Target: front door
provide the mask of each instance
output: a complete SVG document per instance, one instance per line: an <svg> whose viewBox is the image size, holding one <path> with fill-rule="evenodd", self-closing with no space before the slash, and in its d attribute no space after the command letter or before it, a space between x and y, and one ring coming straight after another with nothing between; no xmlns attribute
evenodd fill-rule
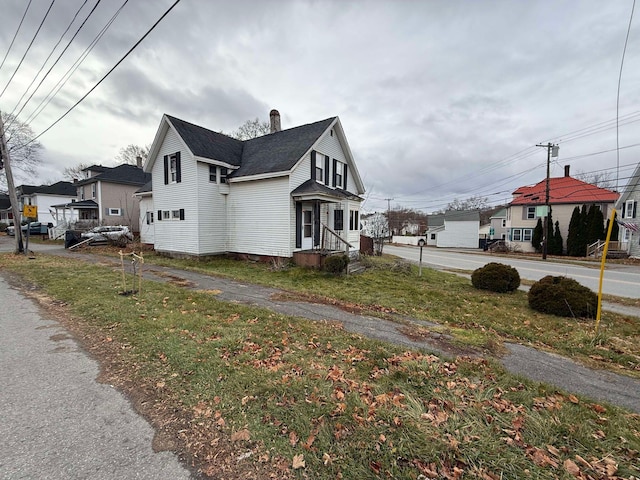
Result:
<svg viewBox="0 0 640 480"><path fill-rule="evenodd" d="M313 209L311 205L304 205L302 209L302 223L301 227L302 231L302 249L313 249Z"/></svg>

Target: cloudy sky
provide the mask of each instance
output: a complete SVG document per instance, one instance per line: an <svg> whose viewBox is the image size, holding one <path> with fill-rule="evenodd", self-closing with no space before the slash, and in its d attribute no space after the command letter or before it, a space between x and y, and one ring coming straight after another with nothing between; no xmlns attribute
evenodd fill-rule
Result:
<svg viewBox="0 0 640 480"><path fill-rule="evenodd" d="M633 19L622 76L619 110L619 162L616 156L616 98L621 59L633 0L447 1L425 0L352 1L348 0L183 0L135 50L83 103L41 137L43 163L36 178L21 178L22 184L61 180L63 168L81 163L112 164L120 148L129 144L150 145L164 112L217 131L232 131L249 119L268 120L269 109L278 108L284 129L339 115L367 189L364 210L375 211L397 206L436 212L453 200L479 195L488 197L491 204L505 203L515 188L540 181L545 175L546 150L534 145L549 141L560 144L560 157L552 163L552 176L563 175L563 166L570 163L572 172L608 172L623 187L640 157L640 25ZM122 4L123 0L103 0L19 116L38 134L47 128L84 94L124 55L174 1L129 0L94 49L37 117L29 118ZM0 110L17 112L98 0L57 0L15 77L9 81L52 0L34 0L0 73L0 91L9 84L0 100ZM0 59L4 57L24 13L27 0L2 0L2 27L0 31ZM37 72L83 3L77 18L38 77ZM37 79L23 100L19 100L33 79Z"/></svg>

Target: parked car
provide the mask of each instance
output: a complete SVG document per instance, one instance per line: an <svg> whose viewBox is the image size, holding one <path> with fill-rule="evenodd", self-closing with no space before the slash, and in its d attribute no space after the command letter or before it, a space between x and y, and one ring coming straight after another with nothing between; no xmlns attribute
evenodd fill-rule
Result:
<svg viewBox="0 0 640 480"><path fill-rule="evenodd" d="M29 236L38 235L43 235L48 233L48 227L52 226L52 224L45 225L40 222L31 222L30 224L26 224L21 227L22 232L23 236L27 234L27 229L29 229ZM6 231L7 235L14 236L15 234L15 226L9 226Z"/></svg>
<svg viewBox="0 0 640 480"><path fill-rule="evenodd" d="M126 240L130 241L133 240L133 236L128 227L119 225L120 226L99 226L81 234L82 239L92 239L98 241L105 241L110 240L119 241Z"/></svg>

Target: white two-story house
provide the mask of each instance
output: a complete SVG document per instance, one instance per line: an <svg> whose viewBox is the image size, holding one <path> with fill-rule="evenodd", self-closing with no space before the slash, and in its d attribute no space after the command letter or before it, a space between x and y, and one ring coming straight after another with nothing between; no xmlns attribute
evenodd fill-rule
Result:
<svg viewBox="0 0 640 480"><path fill-rule="evenodd" d="M339 118L335 117L281 131L279 113L273 109L271 113L271 133L257 138L241 141L168 115L163 116L143 170L152 174L152 190L145 194L145 203L152 202L153 209L141 218L147 227L153 222L153 233L149 235L157 252L201 256L229 253L266 257L292 257L294 252L317 249L359 251L359 215L364 187Z"/></svg>

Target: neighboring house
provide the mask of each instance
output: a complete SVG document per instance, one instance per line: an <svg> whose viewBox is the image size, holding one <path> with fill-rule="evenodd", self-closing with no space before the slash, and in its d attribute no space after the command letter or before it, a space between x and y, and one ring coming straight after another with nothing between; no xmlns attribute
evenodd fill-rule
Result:
<svg viewBox="0 0 640 480"><path fill-rule="evenodd" d="M61 202L70 202L75 198L76 188L71 182L62 181L49 185L38 185L40 186L25 185L17 186L16 191L19 202L19 210L22 211L24 205L31 205L37 207L37 221L44 224L57 223L55 209L55 205Z"/></svg>
<svg viewBox="0 0 640 480"><path fill-rule="evenodd" d="M478 210L468 211L463 211L451 210L444 213L443 229L436 232L436 241L435 246L443 248L478 248L479 244L479 230L480 216Z"/></svg>
<svg viewBox="0 0 640 480"><path fill-rule="evenodd" d="M71 212L69 218L64 214L66 221L74 221L78 220L103 225L125 225L130 227L132 231L138 231L139 223L139 202L133 197L134 193L150 180L150 174L144 172L140 166L124 164L113 167L105 167L97 164L83 169L85 177L73 183L76 193L76 197L72 202L56 205L56 209L61 212Z"/></svg>
<svg viewBox="0 0 640 480"><path fill-rule="evenodd" d="M561 234L566 246L569 225L574 208L578 207L595 205L599 206L606 220L610 210L618 198L618 193L572 178L569 174L569 166L565 166L564 177L549 178L549 201L553 223L558 222ZM533 232L538 220L539 207L544 207L546 198L546 179L532 186L523 186L513 192L513 199L507 210L507 241L510 247L526 252L531 252L535 251L531 243Z"/></svg>
<svg viewBox="0 0 640 480"><path fill-rule="evenodd" d="M490 218L490 230L489 234L491 240L495 239L502 240L506 240L508 232L507 223L507 208L502 208L493 214Z"/></svg>
<svg viewBox="0 0 640 480"><path fill-rule="evenodd" d="M640 162L636 168L633 175L623 191L616 205L618 220L627 226L621 225L619 232L619 239L621 243L621 249L626 250L630 257L636 258L640 258L640 211L638 211L638 204L640 201Z"/></svg>
<svg viewBox="0 0 640 480"><path fill-rule="evenodd" d="M437 239L438 233L443 231L445 227L444 224L444 214L435 214L427 216L427 230L425 234L427 246L437 246Z"/></svg>
<svg viewBox="0 0 640 480"><path fill-rule="evenodd" d="M139 219L140 239L141 243L153 245L154 243L154 208L152 194L152 182L148 181L145 185L135 192L134 196L139 200Z"/></svg>
<svg viewBox="0 0 640 480"><path fill-rule="evenodd" d="M339 118L335 117L285 130L280 130L280 114L274 109L271 113L271 134L241 141L168 115L163 116L151 148L144 170L152 175L152 193L154 217L154 247L158 252L196 256L229 253L247 254L259 257L292 257L294 252L327 247L323 242L332 239L338 242L332 249L346 250L346 245L335 239L338 237L351 245L351 250L358 251L360 229L359 214L364 188Z"/></svg>
<svg viewBox="0 0 640 480"><path fill-rule="evenodd" d="M9 195L5 194L0 194L0 223L3 223L7 225L13 224L13 215Z"/></svg>
<svg viewBox="0 0 640 480"><path fill-rule="evenodd" d="M419 235L420 231L420 226L418 223L410 221L411 220L407 220L405 221L404 221L402 226L400 230L400 235Z"/></svg>

